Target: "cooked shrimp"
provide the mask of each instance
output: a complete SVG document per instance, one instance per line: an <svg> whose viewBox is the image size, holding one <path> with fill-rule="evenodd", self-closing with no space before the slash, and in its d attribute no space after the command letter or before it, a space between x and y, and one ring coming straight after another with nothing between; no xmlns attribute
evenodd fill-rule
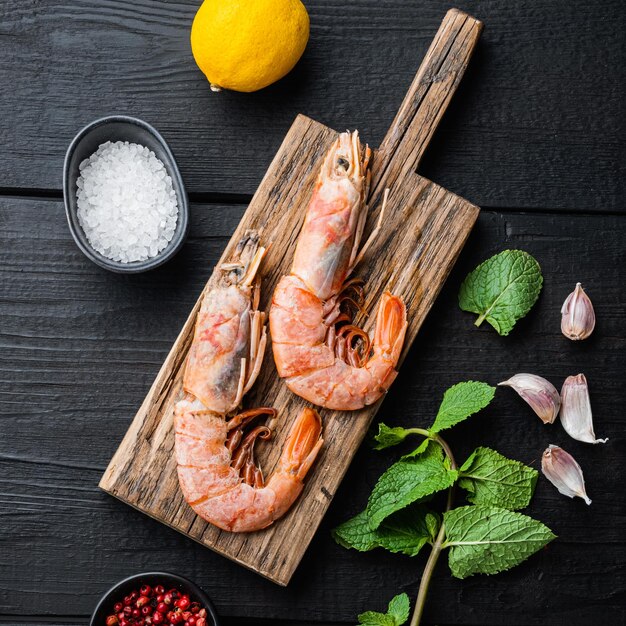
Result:
<svg viewBox="0 0 626 626"><path fill-rule="evenodd" d="M245 532L263 529L282 516L293 504L303 489L303 480L314 461L322 445L320 417L314 409L304 408L292 427L277 467L265 485L260 469L254 465L253 448L256 437L269 438L270 430L265 426L259 426L249 432L233 452L233 433L239 433L241 425L248 420L237 416L227 421L223 417L181 401L176 407L176 447L179 483L187 502L199 516L222 529L235 532Z"/></svg>
<svg viewBox="0 0 626 626"><path fill-rule="evenodd" d="M322 445L320 416L313 409L305 409L293 425L277 468L266 483L261 470L255 462L254 449L257 438L269 439L272 433L270 425L254 425L259 416L267 416L273 421L277 415L275 409L261 407L233 414L238 408L244 395L254 383L259 373L266 344L266 332L263 314L258 311L259 284L255 277L265 250L260 246L257 232L249 231L239 244L232 261L222 266L222 277L219 285L204 296L196 323L195 333L183 376L184 397L175 407L175 446L180 486L186 500L197 514L207 521L225 530L240 532L262 529L284 514L302 491L304 478L314 461Z"/></svg>
<svg viewBox="0 0 626 626"><path fill-rule="evenodd" d="M258 376L266 344L266 329L264 323L264 314L257 310L260 290L255 277L266 250L259 246L259 237L255 231L248 231L238 245L231 262L222 266L222 276L219 287L206 294L202 301L195 328L194 338L187 359L183 380L183 388L202 402L207 409L220 414L226 414L236 409Z"/></svg>
<svg viewBox="0 0 626 626"><path fill-rule="evenodd" d="M405 305L401 299L385 291L380 301L373 341L365 331L352 323L353 319L346 309L346 305L355 304L360 310L363 296L362 281L349 277L378 233L385 207L384 202L377 227L361 249L360 244L367 215L366 199L369 185L369 147L362 150L357 131L342 133L330 150L320 172L298 241L291 273L280 280L273 295L270 313L270 328L274 357L279 374L293 392L315 404L335 410L355 410L376 402L388 389L397 375L396 366L403 346L407 325Z"/></svg>

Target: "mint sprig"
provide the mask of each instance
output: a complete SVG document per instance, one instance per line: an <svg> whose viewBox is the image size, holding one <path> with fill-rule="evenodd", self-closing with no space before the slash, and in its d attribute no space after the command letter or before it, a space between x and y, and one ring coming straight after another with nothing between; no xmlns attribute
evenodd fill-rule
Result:
<svg viewBox="0 0 626 626"><path fill-rule="evenodd" d="M517 322L528 313L537 300L542 287L543 279L539 263L527 252L519 250L506 250L493 256L482 263L465 278L459 290L459 305L462 310L478 314L475 325L480 326L485 319L500 335L507 336Z"/></svg>
<svg viewBox="0 0 626 626"><path fill-rule="evenodd" d="M446 391L436 417L430 429L380 426L376 439L378 450L402 443L410 435L422 436L424 440L411 452L403 456L382 475L374 487L365 510L333 531L334 539L342 546L362 551L380 548L414 557L427 545L431 544L431 551L424 570L410 626L418 626L422 615L429 583L440 553L449 548L449 566L454 576L462 578L478 573L493 574L513 567L533 554L555 537L544 524L513 510L526 507L530 502L538 475L537 471L488 448L478 447L459 468L448 444L442 439L440 432L456 425L488 405L494 397L495 388L482 382L468 381L453 386ZM448 492L447 504L442 518L424 506L423 502L444 489ZM395 624L389 614L370 612L360 615L361 624ZM454 489L457 484L467 492L467 499L474 504L453 509Z"/></svg>

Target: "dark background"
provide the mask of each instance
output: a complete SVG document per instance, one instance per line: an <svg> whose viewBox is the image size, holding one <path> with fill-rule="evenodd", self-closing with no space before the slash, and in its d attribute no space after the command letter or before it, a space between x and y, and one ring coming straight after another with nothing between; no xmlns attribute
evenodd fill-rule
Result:
<svg viewBox="0 0 626 626"><path fill-rule="evenodd" d="M362 509L377 477L397 457L398 451L374 452L364 443L290 586L283 589L209 551L97 490L100 477L295 115L300 111L336 129L357 128L373 146L380 142L449 4L432 0L306 0L311 19L311 38L303 59L288 77L257 94L213 93L192 60L187 37L199 1L98 0L1 0L0 12L0 624L85 624L100 594L119 578L146 569L168 569L195 579L214 599L227 625L355 623L358 612L383 609L392 596L404 590L414 599L425 558L346 551L331 541L329 529ZM547 443L562 444L583 466L592 506L565 498L541 477L529 513L549 525L559 538L520 567L494 577L452 579L442 558L434 577L424 623L445 625L624 624L626 591L624 423L625 321L624 78L626 12L622 1L483 1L456 4L485 22L485 30L469 69L427 153L420 172L484 208L466 247L378 415L388 424L427 425L448 385L471 378L495 383L523 370L546 376L559 388L566 376L583 371L589 380L597 436L611 438L607 445L590 446L569 439L559 425L544 426L510 389L499 389L491 406L449 436L461 461L479 443L537 467ZM94 118L113 112L138 116L160 129L176 155L193 204L190 238L178 257L162 269L134 277L112 275L90 263L73 243L65 221L60 182L64 151L77 130ZM478 330L455 303L460 280L480 261L505 248L522 248L537 257L546 281L538 304L507 338L499 337L486 323ZM568 341L560 333L560 305L579 280L594 302L598 321L594 335L582 344Z"/></svg>

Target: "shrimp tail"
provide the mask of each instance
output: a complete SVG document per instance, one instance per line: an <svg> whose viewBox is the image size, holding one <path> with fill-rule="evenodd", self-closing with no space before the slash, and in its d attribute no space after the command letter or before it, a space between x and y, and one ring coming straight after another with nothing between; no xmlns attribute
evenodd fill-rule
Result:
<svg viewBox="0 0 626 626"><path fill-rule="evenodd" d="M321 436L322 430L321 418L315 409L304 408L292 426L276 470L271 476L267 485L268 491L274 494L268 524L281 517L289 510L304 488L304 479L315 460L324 442Z"/></svg>
<svg viewBox="0 0 626 626"><path fill-rule="evenodd" d="M308 472L323 444L321 419L316 410L306 407L301 413L293 424L281 456L279 467L279 471L295 475L298 480L302 481Z"/></svg>
<svg viewBox="0 0 626 626"><path fill-rule="evenodd" d="M394 365L398 362L403 345L407 327L407 322L406 307L402 299L386 291L382 296L379 306L377 317L373 346L375 354L378 353L383 355L389 361L394 363Z"/></svg>

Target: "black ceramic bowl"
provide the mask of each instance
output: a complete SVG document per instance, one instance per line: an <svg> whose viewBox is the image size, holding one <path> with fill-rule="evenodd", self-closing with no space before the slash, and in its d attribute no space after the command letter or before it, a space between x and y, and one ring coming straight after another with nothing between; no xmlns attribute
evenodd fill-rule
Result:
<svg viewBox="0 0 626 626"><path fill-rule="evenodd" d="M189 593L191 600L199 602L207 611L207 626L219 626L218 616L210 599L198 586L186 578L168 572L145 572L127 578L119 582L109 589L101 598L90 620L90 626L105 626L106 617L113 614L113 605L117 602L121 602L129 592L146 584L152 587L161 584L168 589L175 588Z"/></svg>
<svg viewBox="0 0 626 626"><path fill-rule="evenodd" d="M189 224L189 212L188 201L183 182L173 154L163 138L152 126L141 120L132 117L116 115L96 120L82 129L72 141L67 151L64 164L63 179L64 198L66 213L70 230L77 245L88 258L101 267L119 273L139 273L158 267L174 256L182 246L187 235ZM175 232L171 241L158 255L144 261L125 263L111 260L92 248L78 220L77 211L76 181L79 176L79 166L82 161L92 155L100 145L108 141L127 141L148 147L163 163L170 177L177 197L179 213Z"/></svg>

